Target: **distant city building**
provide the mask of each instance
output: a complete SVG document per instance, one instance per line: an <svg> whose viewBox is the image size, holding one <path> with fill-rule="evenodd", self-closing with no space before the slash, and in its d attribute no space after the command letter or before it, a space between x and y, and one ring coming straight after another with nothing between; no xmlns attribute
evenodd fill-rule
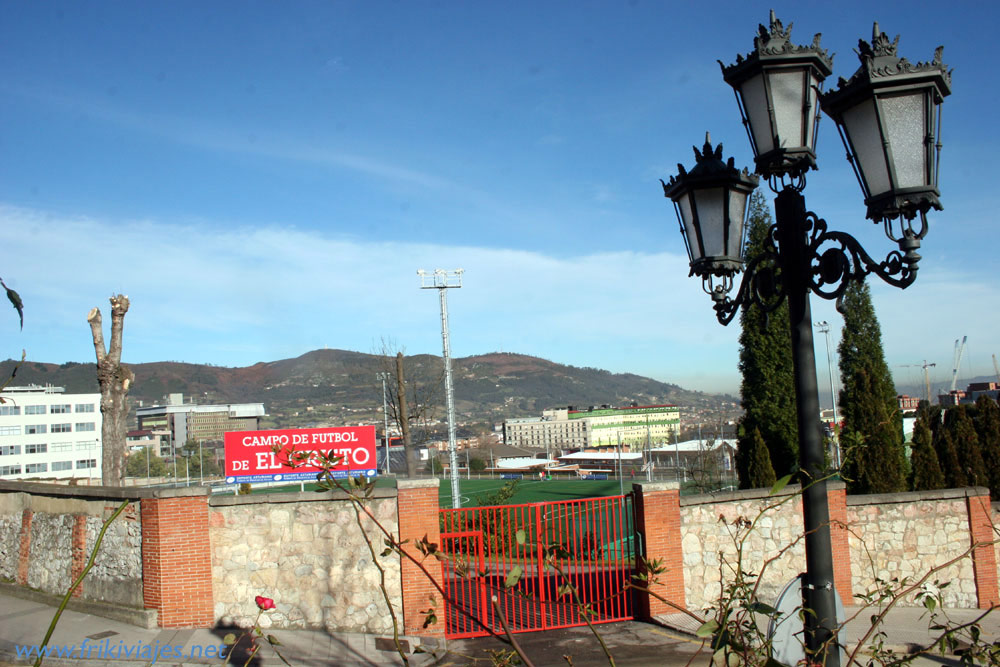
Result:
<svg viewBox="0 0 1000 667"><path fill-rule="evenodd" d="M0 479L73 478L100 478L102 460L100 394L66 394L64 388L48 386L29 386L25 387L9 387L0 392L3 402L0 406Z"/></svg>
<svg viewBox="0 0 1000 667"><path fill-rule="evenodd" d="M906 412L915 410L919 407L919 403L922 399L903 394L905 395L897 395L897 402L900 410Z"/></svg>
<svg viewBox="0 0 1000 667"><path fill-rule="evenodd" d="M966 403L973 403L982 395L988 396L996 400L1000 400L1000 383L996 382L979 382L969 384L966 390L953 390L946 394L940 394L938 397L939 404L943 406L953 406Z"/></svg>
<svg viewBox="0 0 1000 667"><path fill-rule="evenodd" d="M677 437L680 429L679 407L671 405L610 407L604 406L578 410L572 407L544 410L542 417L511 419L504 421L504 442L509 446L546 449L579 449L614 448L621 444L624 449L632 450L644 448L647 443L654 445L669 442Z"/></svg>
<svg viewBox="0 0 1000 667"><path fill-rule="evenodd" d="M171 456L171 449L170 432L166 430L157 431L143 430L134 430L127 433L126 440L129 447L134 450L141 448L151 449L154 454L160 457Z"/></svg>
<svg viewBox="0 0 1000 667"><path fill-rule="evenodd" d="M199 405L191 403L183 403L183 394L170 394L165 405L136 408L138 431L165 432L170 433L170 442L174 448L183 446L187 441L208 442L223 442L225 432L238 431L259 430L260 419L266 415L263 403L212 405Z"/></svg>

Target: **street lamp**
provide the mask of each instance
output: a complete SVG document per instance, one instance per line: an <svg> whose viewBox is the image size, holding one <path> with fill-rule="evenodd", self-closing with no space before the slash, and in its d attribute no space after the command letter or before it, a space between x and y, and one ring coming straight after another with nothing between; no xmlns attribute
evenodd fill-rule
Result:
<svg viewBox="0 0 1000 667"><path fill-rule="evenodd" d="M821 94L819 86L832 71L832 60L815 39L808 47L790 43L791 24L786 30L771 12L769 29L761 26L754 41L755 51L728 67L720 63L725 81L733 86L754 154L757 173L767 178L775 197L775 220L760 255L745 259L743 237L746 201L757 179L722 159L722 145L713 149L708 136L703 150L695 150L696 166L663 183L664 195L674 202L694 274L702 278L705 291L711 295L718 320L727 325L741 308L754 303L769 312L788 299L797 407L807 570L803 592L806 649L814 660L826 665L839 665L839 650L834 650L837 628L831 542L809 294L839 301L850 283L873 273L890 284L904 289L915 281L921 240L927 233L926 212L941 207L937 188L941 102L950 92L950 75L937 49L932 62L912 64L896 55L897 38L892 42L874 25L872 44L860 41L861 68L835 90ZM816 104L835 120L864 195L868 218L884 225L887 236L899 245L881 261L873 260L852 235L828 230L826 222L806 210L803 192L806 172L815 167ZM735 295L731 295L738 272L744 273Z"/></svg>

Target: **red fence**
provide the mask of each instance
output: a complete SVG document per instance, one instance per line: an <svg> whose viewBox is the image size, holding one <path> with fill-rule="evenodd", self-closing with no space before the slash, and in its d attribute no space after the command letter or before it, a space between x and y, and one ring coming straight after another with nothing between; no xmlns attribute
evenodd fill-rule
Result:
<svg viewBox="0 0 1000 667"><path fill-rule="evenodd" d="M518 632L585 625L584 612L593 624L633 618L629 583L634 570L635 543L631 495L554 502L441 510L441 546L447 557L442 563L444 584L448 599L445 621L446 636L454 638L489 635L483 625L501 633L500 614L513 632Z"/></svg>

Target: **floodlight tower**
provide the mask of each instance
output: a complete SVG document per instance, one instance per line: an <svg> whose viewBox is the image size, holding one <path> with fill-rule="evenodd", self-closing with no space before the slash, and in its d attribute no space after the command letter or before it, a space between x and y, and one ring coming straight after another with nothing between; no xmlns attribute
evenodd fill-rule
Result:
<svg viewBox="0 0 1000 667"><path fill-rule="evenodd" d="M457 473L458 465L455 420L454 397L450 353L450 345L447 304L447 288L461 288L464 269L456 269L452 271L437 269L430 273L423 270L416 271L421 278L421 289L435 289L439 290L442 328L443 352L445 371L446 402L448 415L449 459L453 508L461 508L461 498Z"/></svg>

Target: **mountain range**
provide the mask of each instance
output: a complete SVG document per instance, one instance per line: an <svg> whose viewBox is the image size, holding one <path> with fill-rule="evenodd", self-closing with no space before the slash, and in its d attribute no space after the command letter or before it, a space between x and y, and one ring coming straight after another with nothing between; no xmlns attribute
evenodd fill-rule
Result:
<svg viewBox="0 0 1000 667"><path fill-rule="evenodd" d="M376 374L394 369L395 358L351 351L326 349L309 352L299 357L235 368L176 362L128 364L137 378L129 392L133 405L160 404L168 393L183 393L186 400L204 404L262 402L270 416L267 427L290 427L321 423L350 423L374 416L382 401L382 385ZM703 393L633 374L620 374L589 367L579 368L515 353L495 353L453 359L454 396L459 420L494 423L510 417L538 416L544 408L566 406L678 404L686 421L695 416L706 421L733 418L739 413L738 398ZM11 386L34 384L61 386L71 393L99 392L94 363L48 363L27 361L19 367ZM405 373L411 393L421 401L421 392L443 406L442 358L431 355L404 356ZM0 363L0 374L7 378L17 362L10 360Z"/></svg>

